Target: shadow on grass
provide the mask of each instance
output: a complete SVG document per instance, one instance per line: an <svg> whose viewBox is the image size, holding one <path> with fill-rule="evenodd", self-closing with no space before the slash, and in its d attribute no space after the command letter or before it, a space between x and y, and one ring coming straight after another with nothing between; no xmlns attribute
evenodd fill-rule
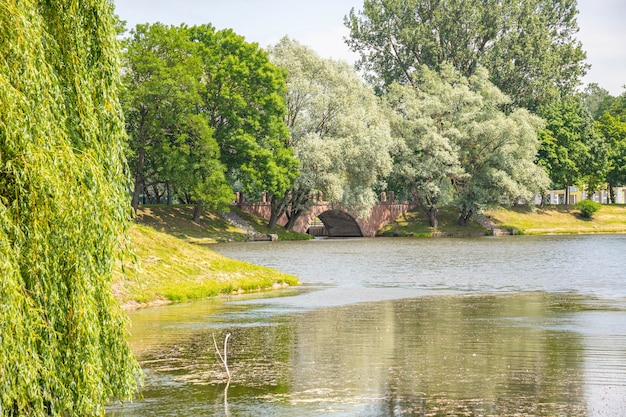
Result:
<svg viewBox="0 0 626 417"><path fill-rule="evenodd" d="M152 227L156 230L196 243L206 243L230 241L242 241L247 240L247 236L240 230L232 226L225 220L219 216L208 213L202 215L199 222L193 222L193 206L187 205L141 205L135 219L137 223Z"/></svg>

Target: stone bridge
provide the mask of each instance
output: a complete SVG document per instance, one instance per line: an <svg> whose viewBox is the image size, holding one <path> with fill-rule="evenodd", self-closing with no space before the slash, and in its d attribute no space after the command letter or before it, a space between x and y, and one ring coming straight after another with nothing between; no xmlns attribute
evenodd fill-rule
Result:
<svg viewBox="0 0 626 417"><path fill-rule="evenodd" d="M321 201L316 202L313 206L299 217L292 230L302 233L307 233L317 235L324 235L332 237L374 237L378 231L401 215L415 207L416 203L395 201L393 192L389 192L389 200L386 193L382 193L379 202L371 209L367 218L361 217L350 210L340 206ZM261 202L245 202L242 195L238 195L236 203L243 210L255 214L269 220L271 211L270 204L263 195ZM288 218L284 215L278 220L278 225L285 225ZM315 219L319 219L320 223Z"/></svg>

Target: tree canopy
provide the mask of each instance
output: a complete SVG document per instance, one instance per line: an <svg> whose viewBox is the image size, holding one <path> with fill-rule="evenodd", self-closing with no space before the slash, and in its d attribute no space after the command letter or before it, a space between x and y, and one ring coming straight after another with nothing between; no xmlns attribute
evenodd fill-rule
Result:
<svg viewBox="0 0 626 417"><path fill-rule="evenodd" d="M190 28L190 39L201 45L200 54L203 69L202 112L207 115L220 149L222 162L226 165L231 184L247 193L256 194L267 192L271 196L284 194L298 174L298 162L289 146L289 133L284 121L286 111L284 96L286 90L285 77L282 70L270 62L268 54L255 43L249 43L230 29L216 31L209 24Z"/></svg>
<svg viewBox="0 0 626 417"><path fill-rule="evenodd" d="M231 30L216 31L211 25L173 27L157 24L137 25L127 43L125 75L127 90L125 106L132 153L131 164L136 171L133 207L137 206L138 194L148 186L156 184L174 188L179 200L214 209L222 209L232 197L233 188L255 196L265 191L271 195L282 195L291 185L298 172L298 164L289 145L289 133L284 123L285 105L283 96L286 88L283 71L269 62L268 54L253 43L249 43Z"/></svg>
<svg viewBox="0 0 626 417"><path fill-rule="evenodd" d="M542 106L539 112L546 121L545 127L540 133L541 146L539 152L539 164L545 167L550 176L553 186L565 188L566 192L566 203L569 204L569 187L580 183L583 179L588 165L593 157L590 152L590 145L594 136L593 121L590 114L586 111L579 96L570 96L561 101Z"/></svg>
<svg viewBox="0 0 626 417"><path fill-rule="evenodd" d="M501 108L509 99L489 81L487 72L480 68L469 79L445 63L438 73L423 65L415 76L415 86L395 84L391 86L386 96L391 108L393 133L398 141L394 171L395 183L404 185L408 194L416 200L428 215L432 226L436 226L436 214L438 206L448 203L458 205L460 212L459 223L465 224L472 215L493 206L513 204L520 199L532 204L535 195L549 186L544 170L535 164L538 147L537 131L542 124L541 119L520 108L507 115Z"/></svg>
<svg viewBox="0 0 626 417"><path fill-rule="evenodd" d="M614 202L614 187L626 185L626 94L619 96L609 110L604 111L597 119L594 124L596 131L600 133L605 139L608 146L608 159L606 177L605 179L609 186L610 196Z"/></svg>
<svg viewBox="0 0 626 417"><path fill-rule="evenodd" d="M0 414L10 416L104 415L104 405L111 399L129 399L136 387L139 369L127 342L127 321L111 292L112 271L129 216L123 148L125 135L118 97L119 77L119 47L114 29L112 5L105 0L60 0L54 2L0 1L0 181L0 299Z"/></svg>
<svg viewBox="0 0 626 417"><path fill-rule="evenodd" d="M364 83L353 69L346 63L322 59L308 47L284 37L278 44L270 48L271 60L287 72L287 124L291 133L291 143L300 162L300 175L282 200L292 224L300 211L308 207L317 195L321 195L325 201L343 205L366 215L377 200L377 192L382 186L382 181L390 171L391 163L389 154L390 140L389 125L379 101L371 88Z"/></svg>
<svg viewBox="0 0 626 417"><path fill-rule="evenodd" d="M219 148L210 125L208 116L200 110L204 103L202 94L205 87L202 81L204 73L201 58L200 45L190 40L188 28L168 26L157 23L152 25L138 25L125 43L123 80L126 88L123 101L131 153L129 159L134 172L133 207L137 211L140 193L151 193L158 201L162 193L171 192L184 202L196 204L194 218L198 218L202 207L216 210L223 209L232 198L232 191L226 182L225 167L221 162Z"/></svg>
<svg viewBox="0 0 626 417"><path fill-rule="evenodd" d="M573 91L586 71L585 54L575 36L578 30L576 0L544 0L508 1L487 0L479 2L460 0L365 0L362 11L351 10L344 23L351 30L347 44L362 57L357 64L367 75L373 84L382 90L394 82L414 84L423 64L436 71L445 63L450 63L465 76L470 77L481 66L489 71L491 81L513 100L514 105L534 110L542 103Z"/></svg>

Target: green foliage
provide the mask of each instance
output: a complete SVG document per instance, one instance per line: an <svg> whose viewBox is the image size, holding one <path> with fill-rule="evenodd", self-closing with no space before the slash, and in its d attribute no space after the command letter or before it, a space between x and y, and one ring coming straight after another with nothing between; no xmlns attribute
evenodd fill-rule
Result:
<svg viewBox="0 0 626 417"><path fill-rule="evenodd" d="M602 146L594 141L602 140L594 135L593 121L578 96L569 96L558 102L552 103L541 107L540 114L546 121L545 127L540 133L541 147L539 151L539 164L546 168L555 187L566 189L570 186L583 181L593 168L601 169L607 165L600 154L596 155L592 154L592 147Z"/></svg>
<svg viewBox="0 0 626 417"><path fill-rule="evenodd" d="M205 87L203 81L203 70L199 45L189 39L189 30L185 27L170 27L157 23L152 25L137 25L126 44L124 75L125 93L123 102L131 152L130 163L135 174L133 197L133 208L137 210L139 195L143 192L157 197L165 191L172 192L182 201L199 204L211 210L223 210L232 198L232 191L226 183L225 167L220 161L220 151L207 115L199 111L203 104L202 93Z"/></svg>
<svg viewBox="0 0 626 417"><path fill-rule="evenodd" d="M626 185L626 108L621 108L618 104L611 107L610 112L606 111L596 120L594 125L597 132L604 137L608 146L608 161L607 165L608 171L605 179L609 186L617 186ZM624 96L620 96L619 100L624 100Z"/></svg>
<svg viewBox="0 0 626 417"><path fill-rule="evenodd" d="M104 405L111 399L130 399L136 387L139 369L127 343L127 321L112 296L111 285L113 264L126 228L128 216L123 151L124 134L120 108L117 100L119 81L118 45L115 36L112 6L107 0L80 1L60 0L53 2L0 2L0 216L0 300L0 414L10 416L104 415Z"/></svg>
<svg viewBox="0 0 626 417"><path fill-rule="evenodd" d="M189 28L189 39L199 45L203 72L202 111L208 118L221 152L221 161L226 165L231 185L239 184L244 192L254 194L268 192L271 196L284 194L298 174L298 162L289 146L289 133L284 123L285 109L284 95L286 88L283 71L269 61L268 54L255 43L249 43L229 29L218 31L208 25Z"/></svg>
<svg viewBox="0 0 626 417"><path fill-rule="evenodd" d="M460 223L466 223L473 214L501 204L512 204L521 198L532 203L535 194L548 187L548 180L544 171L534 163L538 148L537 131L542 121L522 108L507 114L500 109L509 99L489 81L485 70L479 69L472 77L466 78L450 66L444 64L438 73L424 66L414 76L417 87L395 85L390 87L387 97L392 111L393 131L398 143L395 159L394 182L405 186L409 195L416 199L431 219L431 225L435 227L437 207L452 201L461 211Z"/></svg>
<svg viewBox="0 0 626 417"><path fill-rule="evenodd" d="M300 162L300 175L286 195L285 204L292 220L300 210L308 207L320 192L325 201L342 204L365 213L377 202L377 193L384 185L382 180L389 173L391 166L389 151L391 144L389 126L381 106L372 89L365 84L354 70L345 63L322 59L309 48L284 37L278 44L270 48L271 60L287 72L287 124L291 134L291 141Z"/></svg>
<svg viewBox="0 0 626 417"><path fill-rule="evenodd" d="M572 0L481 1L473 2L462 0L364 0L363 11L352 10L344 22L350 30L349 44L353 51L360 53L359 67L364 70L374 84L384 89L395 82L415 85L420 66L425 65L434 70L439 70L444 63L450 63L465 76L472 76L480 66L489 71L492 82L513 99L515 105L533 110L541 103L555 99L558 95L572 92L585 72L585 54L575 36L578 29L576 21L576 2Z"/></svg>
<svg viewBox="0 0 626 417"><path fill-rule="evenodd" d="M283 97L285 83L283 71L269 62L267 53L230 30L215 31L211 25L170 27L158 24L137 25L127 43L125 82L127 89L125 108L132 152L131 164L136 172L133 206L137 207L139 194L151 187L158 198L159 190L169 190L172 186L180 201L215 211L223 210L232 198L233 188L252 194L283 195L298 174L298 164L289 145L289 135L284 122L285 108ZM193 218L200 216L197 209Z"/></svg>
<svg viewBox="0 0 626 417"><path fill-rule="evenodd" d="M601 209L602 205L598 203L591 200L583 200L575 204L575 207L581 211L581 217L587 219L591 219L596 212Z"/></svg>
<svg viewBox="0 0 626 417"><path fill-rule="evenodd" d="M602 88L597 83L592 83L587 86L582 94L582 98L585 106L595 120L597 120L604 112L609 110L612 104L616 99L610 95L608 91Z"/></svg>

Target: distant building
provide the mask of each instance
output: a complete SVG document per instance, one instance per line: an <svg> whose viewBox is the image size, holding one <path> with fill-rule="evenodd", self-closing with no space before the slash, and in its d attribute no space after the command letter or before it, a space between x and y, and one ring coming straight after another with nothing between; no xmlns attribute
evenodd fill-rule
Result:
<svg viewBox="0 0 626 417"><path fill-rule="evenodd" d="M546 204L551 204L555 205L560 204L565 204L565 190L551 190L546 196ZM587 199L589 199L587 191L578 190L577 187L570 187L569 194L569 204L575 204L580 201ZM614 187L615 197L615 204L626 204L626 187ZM591 198L594 201L603 204L609 204L609 195L608 190L602 190L602 191L594 193ZM539 195L535 200L536 205L541 203L541 198Z"/></svg>

